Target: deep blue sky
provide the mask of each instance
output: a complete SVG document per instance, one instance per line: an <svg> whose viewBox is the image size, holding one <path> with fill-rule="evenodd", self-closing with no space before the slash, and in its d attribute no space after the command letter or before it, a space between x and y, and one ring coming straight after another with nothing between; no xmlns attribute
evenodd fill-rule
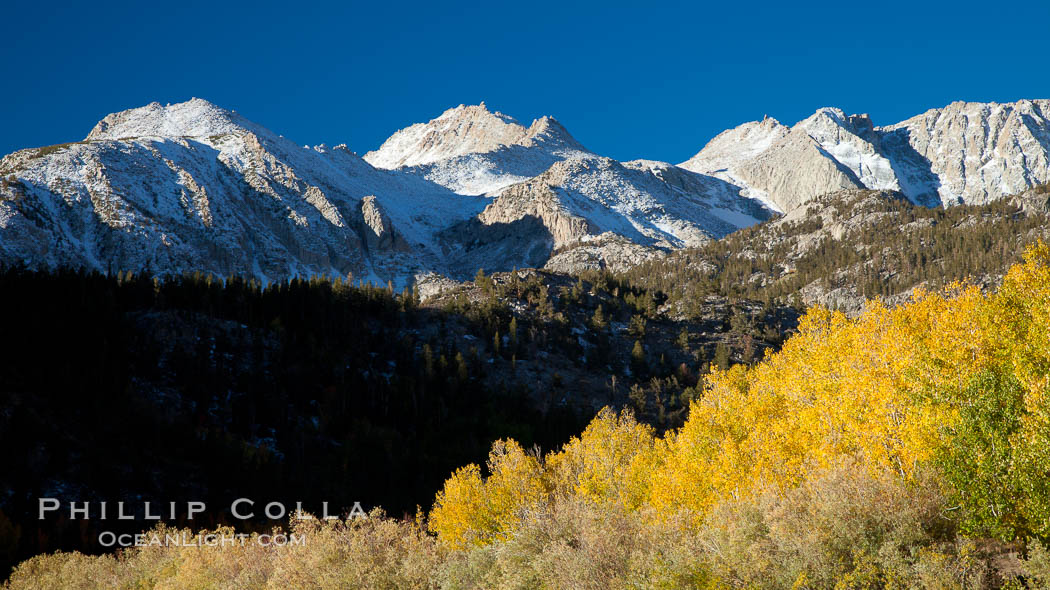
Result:
<svg viewBox="0 0 1050 590"><path fill-rule="evenodd" d="M890 1L842 2L577 2L567 1L456 3L395 1L318 3L310 2L15 2L5 4L0 49L0 152L81 139L104 114L157 101L174 103L197 95L234 110L300 143L347 143L360 154L375 147L396 129L431 118L452 105L482 101L524 122L551 113L591 150L623 160L642 157L679 162L692 155L720 130L769 114L790 125L823 105L872 114L876 124L887 124L955 100L996 101L1049 97L1050 2Z"/></svg>

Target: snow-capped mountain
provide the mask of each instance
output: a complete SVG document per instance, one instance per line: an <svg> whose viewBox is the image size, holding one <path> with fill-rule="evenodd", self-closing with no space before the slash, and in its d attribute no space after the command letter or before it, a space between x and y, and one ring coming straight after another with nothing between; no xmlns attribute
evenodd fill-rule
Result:
<svg viewBox="0 0 1050 590"><path fill-rule="evenodd" d="M478 217L454 226L446 233L449 243L459 245L452 262L462 274L472 267L492 268L511 259L516 267L543 266L552 251L584 247L589 251L587 268L624 267L618 260L650 258L660 251L698 245L769 218L772 213L756 201L741 197L733 187L721 180L691 172L663 162L641 160L622 163L608 158L593 156L562 160L538 176L502 189ZM645 255L638 255L638 248L625 247L625 242L649 249ZM627 240L612 239L615 235Z"/></svg>
<svg viewBox="0 0 1050 590"><path fill-rule="evenodd" d="M156 272L204 271L225 275L236 273L274 279L293 275L336 274L381 280L402 279L413 272L442 268L443 254L433 235L451 223L478 215L487 203L481 198L459 195L416 176L376 170L344 146L305 148L206 101L197 99L165 107L156 103L105 117L82 142L16 152L0 160L0 173L4 178L0 203L0 255L5 262L50 266L65 265L110 270L149 268Z"/></svg>
<svg viewBox="0 0 1050 590"><path fill-rule="evenodd" d="M930 206L989 202L1050 180L1050 100L1024 100L1009 104L957 102L887 127L875 127L868 115L847 115L839 109L824 108L790 128L770 118L745 124L722 133L680 167L718 177L738 187L743 193L784 212L821 195L845 188L898 189L916 204Z"/></svg>
<svg viewBox="0 0 1050 590"><path fill-rule="evenodd" d="M196 98L185 103L163 106L158 103L106 116L82 142L19 151L0 160L0 254L5 262L45 266L81 266L103 270L150 269L156 272L204 271L224 275L236 273L274 279L295 275L331 274L408 284L416 274L434 272L456 276L472 275L479 267L494 270L543 265L556 247L585 242L610 231L644 247L664 249L699 243L764 219L769 212L722 181L656 162L619 163L586 151L556 120L545 116L526 127L481 105L452 108L435 120L400 131L363 160L344 146L302 147L237 114ZM603 243L621 249L625 242L605 239Z"/></svg>
<svg viewBox="0 0 1050 590"><path fill-rule="evenodd" d="M769 217L769 213L756 203L740 198L727 183L661 162L641 160L622 163L608 158L594 157L560 161L533 179L508 187L478 217L486 223L508 223L527 215L540 218L550 230L556 247L562 247L608 231L628 238L635 243L671 248L701 245L713 236L721 236Z"/></svg>

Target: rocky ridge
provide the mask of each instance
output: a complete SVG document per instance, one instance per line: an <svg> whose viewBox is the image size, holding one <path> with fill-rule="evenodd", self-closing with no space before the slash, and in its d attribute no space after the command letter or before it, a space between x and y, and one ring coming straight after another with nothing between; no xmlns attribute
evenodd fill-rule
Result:
<svg viewBox="0 0 1050 590"><path fill-rule="evenodd" d="M843 189L899 190L916 205L932 206L988 203L1050 180L1050 100L1021 100L1010 104L957 102L886 127L875 126L868 115L848 115L839 109L824 108L790 128L771 118L744 124L719 135L681 167L723 179L739 187L744 194L760 199L783 213L819 195Z"/></svg>
<svg viewBox="0 0 1050 590"><path fill-rule="evenodd" d="M200 99L173 105L154 104L108 115L82 141L14 152L0 161L0 257L6 264L177 273L188 271L246 275L265 280L325 273L405 286L432 273L465 280L481 267L491 271L547 266L569 272L622 268L658 259L677 249L699 247L782 212L787 220L811 213L804 205L836 191L863 189L892 191L923 207L990 203L1050 180L1050 100L1025 100L1007 104L955 103L883 128L867 117L825 107L790 128L769 117L723 132L681 166L647 160L621 162L587 151L556 119L543 117L526 126L481 104L451 108L433 120L401 130L362 159L344 145L302 147L237 114Z"/></svg>
<svg viewBox="0 0 1050 590"><path fill-rule="evenodd" d="M612 231L647 247L672 248L716 238L768 216L768 212L717 181L658 162L619 163L586 151L556 120L545 116L526 127L481 105L457 107L428 123L399 132L364 159L343 146L302 147L237 114L200 99L173 105L154 104L105 116L81 142L18 151L0 160L0 256L8 263L50 267L69 266L111 271L126 269L170 273L197 271L221 275L240 274L267 280L323 274L408 286L418 274L437 273L465 279L481 267L501 271L517 266L543 266L554 248ZM480 197L462 185L493 180L499 191ZM439 172L458 181L434 181Z"/></svg>
<svg viewBox="0 0 1050 590"><path fill-rule="evenodd" d="M459 195L417 177L374 169L344 146L305 148L206 101L198 99L164 108L159 103L105 117L82 142L16 152L0 161L0 173L5 179L0 196L0 256L8 263L96 268L101 270L146 269L164 273L194 270L222 275L243 274L265 279L314 274L352 275L384 282L420 270L441 266L442 254L432 235L446 223L478 214L485 207L482 199Z"/></svg>

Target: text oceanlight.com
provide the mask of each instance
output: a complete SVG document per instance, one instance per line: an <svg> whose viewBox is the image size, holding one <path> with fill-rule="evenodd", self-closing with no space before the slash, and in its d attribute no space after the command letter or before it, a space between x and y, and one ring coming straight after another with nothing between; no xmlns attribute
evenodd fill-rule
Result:
<svg viewBox="0 0 1050 590"><path fill-rule="evenodd" d="M99 535L99 543L104 547L147 547L151 546L182 547L240 547L251 543L264 546L306 545L306 535L291 533L282 533L251 535L243 533L227 534L206 533L195 535L184 531L182 532L161 534L157 533L122 534L105 532Z"/></svg>

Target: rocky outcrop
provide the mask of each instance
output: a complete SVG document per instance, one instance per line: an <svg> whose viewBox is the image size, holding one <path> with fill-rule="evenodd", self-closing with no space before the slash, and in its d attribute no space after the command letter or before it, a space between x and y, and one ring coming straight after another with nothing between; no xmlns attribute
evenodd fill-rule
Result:
<svg viewBox="0 0 1050 590"><path fill-rule="evenodd" d="M641 245L666 248L698 245L769 217L769 211L735 193L726 183L683 170L666 163L642 160L623 163L607 158L592 157L567 160L553 164L544 174L505 189L478 218L484 223L507 223L527 216L539 219L550 233L556 248L607 232L615 233Z"/></svg>
<svg viewBox="0 0 1050 590"><path fill-rule="evenodd" d="M421 302L425 302L463 284L439 274L430 272L420 274L414 277L414 287Z"/></svg>
<svg viewBox="0 0 1050 590"><path fill-rule="evenodd" d="M666 250L636 244L616 234L605 233L592 239L567 246L552 255L546 263L544 269L553 272L573 275L588 271L608 270L612 272L621 272L646 262L666 256Z"/></svg>
<svg viewBox="0 0 1050 590"><path fill-rule="evenodd" d="M396 231L393 225L373 194L360 199L360 209L363 226L362 230L364 242L369 251L394 251L407 252L411 249Z"/></svg>
<svg viewBox="0 0 1050 590"><path fill-rule="evenodd" d="M573 214L563 201L555 185L551 181L551 176L543 175L535 179L511 186L492 202L479 216L479 220L487 225L512 223L525 217L532 217L538 219L553 238L555 247L578 240L583 237L595 233L597 229L585 218Z"/></svg>
<svg viewBox="0 0 1050 590"><path fill-rule="evenodd" d="M1050 215L1050 183L1034 187L1010 198L1011 202L1018 206L1025 215Z"/></svg>

